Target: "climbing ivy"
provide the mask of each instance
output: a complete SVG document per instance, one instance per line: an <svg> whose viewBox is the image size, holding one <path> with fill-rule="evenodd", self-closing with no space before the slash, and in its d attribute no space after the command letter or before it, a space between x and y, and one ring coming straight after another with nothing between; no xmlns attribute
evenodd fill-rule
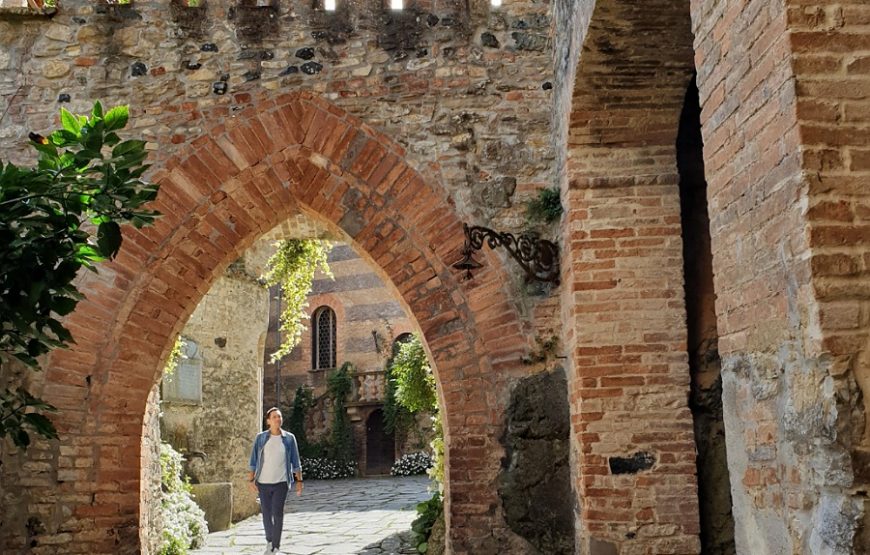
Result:
<svg viewBox="0 0 870 555"><path fill-rule="evenodd" d="M346 409L346 400L352 389L352 379L350 375L353 370L353 365L349 362L345 362L339 369L331 374L327 381L327 391L333 400L333 422L328 453L329 457L338 461L349 461L354 460L353 440L350 421Z"/></svg>
<svg viewBox="0 0 870 555"><path fill-rule="evenodd" d="M414 423L414 418L412 413L408 409L398 402L396 396L397 382L392 369L393 363L398 353L402 342L397 342L393 344L392 353L385 366L385 379L384 406L383 410L384 414L385 431L390 434L405 435Z"/></svg>
<svg viewBox="0 0 870 555"><path fill-rule="evenodd" d="M328 241L291 239L276 242L277 252L267 261L268 271L263 277L267 286L280 285L284 307L280 316L281 330L284 334L284 338L278 350L272 354L271 361L276 362L291 352L301 339L302 332L305 328L307 297L311 290L314 276L318 268L328 276L333 277L326 259L333 246Z"/></svg>
<svg viewBox="0 0 870 555"><path fill-rule="evenodd" d="M62 108L60 114L62 128L46 136L30 133L30 144L39 154L36 168L23 168L0 162L0 327L0 353L17 358L35 370L41 369L37 358L57 348L65 348L75 340L62 322L63 317L71 313L84 296L73 283L81 268L95 271L98 263L115 257L122 244L120 225L127 223L140 227L151 224L159 214L141 207L156 197L158 186L141 179L147 168L145 142L140 140L122 140L118 133L128 123L128 108L122 105L106 111L98 101L89 115L75 115ZM0 439L8 435L19 448L26 448L30 441L28 429L46 438L57 437L54 425L42 414L55 409L20 387L17 391L0 390ZM0 366L7 367L0 356Z"/></svg>
<svg viewBox="0 0 870 555"><path fill-rule="evenodd" d="M309 409L313 406L314 402L312 389L304 386L299 386L296 391L293 402L288 421L290 431L295 435L300 452L307 452L308 442L305 427L306 416Z"/></svg>

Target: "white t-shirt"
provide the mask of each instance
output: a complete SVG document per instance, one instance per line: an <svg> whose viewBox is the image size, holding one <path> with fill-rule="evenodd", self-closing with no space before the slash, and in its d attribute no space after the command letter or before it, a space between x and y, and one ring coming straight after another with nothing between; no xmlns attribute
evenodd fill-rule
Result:
<svg viewBox="0 0 870 555"><path fill-rule="evenodd" d="M264 484L273 484L287 481L286 450L281 435L270 435L264 447L263 454L263 465L259 477L258 482Z"/></svg>

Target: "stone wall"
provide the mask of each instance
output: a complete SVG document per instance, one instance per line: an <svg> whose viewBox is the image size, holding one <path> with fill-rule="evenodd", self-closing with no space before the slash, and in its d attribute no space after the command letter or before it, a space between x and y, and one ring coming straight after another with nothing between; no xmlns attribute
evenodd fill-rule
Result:
<svg viewBox="0 0 870 555"><path fill-rule="evenodd" d="M253 437L262 429L262 409L261 392L263 343L268 317L268 292L256 280L257 276L247 272L244 258L231 266L226 273L215 282L199 304L181 332L182 338L197 345L201 359L202 398L200 402L162 400L161 437L187 457L185 468L193 483L232 482L232 519L237 521L257 513L260 509L247 486L248 464Z"/></svg>
<svg viewBox="0 0 870 555"><path fill-rule="evenodd" d="M35 541L34 554L81 550L97 554L137 551L141 431L145 402L173 337L217 276L261 235L305 207L366 254L395 286L422 331L437 366L448 443L447 550L460 553L524 552L529 546L508 527L495 487L506 410L515 381L535 370L518 362L532 349L534 332L564 329L571 421L572 483L578 498L577 544L582 553L699 551L691 411L675 139L686 87L697 70L727 437L738 552L846 553L866 546L866 503L868 322L867 277L867 6L858 0L824 3L809 0L685 2L607 0L509 3L495 11L482 2L420 2L401 13L354 1L328 15L310 4L236 5L216 0L192 11L161 0L114 8L71 0L52 18L0 17L0 141L5 157L25 161L24 136L53 126L59 103L83 111L94 98L132 104L135 132L149 139L164 218L149 230L128 230L120 258L80 282L90 297L69 319L78 344L54 355L34 386L60 407L60 442L36 445L26 458L4 453L3 484L21 485L3 494L20 509L0 530L3 550ZM514 231L523 223L521 200L558 181L564 202L561 307L520 296L514 267L499 254L480 253L484 267L467 283L450 270L462 244L462 221L475 220Z"/></svg>
<svg viewBox="0 0 870 555"><path fill-rule="evenodd" d="M163 524L162 514L160 510L161 500L161 486L162 472L160 464L161 439L160 428L160 385L158 382L153 388L147 399L142 438L141 459L142 478L141 482L140 515L140 535L142 555L155 555L161 544Z"/></svg>

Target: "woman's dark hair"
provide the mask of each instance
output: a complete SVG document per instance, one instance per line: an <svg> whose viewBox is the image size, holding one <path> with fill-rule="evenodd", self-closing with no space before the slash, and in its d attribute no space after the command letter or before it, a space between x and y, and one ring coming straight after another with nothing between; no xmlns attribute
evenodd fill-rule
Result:
<svg viewBox="0 0 870 555"><path fill-rule="evenodd" d="M276 411L280 412L280 409L277 407L271 407L266 411L265 416L265 420L268 420L271 414L272 413Z"/></svg>

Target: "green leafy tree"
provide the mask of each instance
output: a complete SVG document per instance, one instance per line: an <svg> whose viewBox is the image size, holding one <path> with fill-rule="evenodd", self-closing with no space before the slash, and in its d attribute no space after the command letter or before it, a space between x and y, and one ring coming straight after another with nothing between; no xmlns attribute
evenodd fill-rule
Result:
<svg viewBox="0 0 870 555"><path fill-rule="evenodd" d="M394 358L390 370L390 375L396 386L395 393L396 401L412 413L423 411L436 411L438 407L435 380L420 336L416 334L410 340L399 344L398 352Z"/></svg>
<svg viewBox="0 0 870 555"><path fill-rule="evenodd" d="M129 108L120 105L104 113L101 103L96 103L88 116L75 115L61 108L62 128L46 136L30 133L31 146L39 153L36 168L22 168L0 161L0 353L17 358L34 370L40 369L38 358L54 349L67 347L75 341L61 319L73 311L83 296L72 281L83 267L95 272L97 263L116 257L122 243L120 225L130 223L138 227L152 223L158 213L141 207L156 197L158 186L141 179L147 170L145 142L140 140L124 140L116 133L127 125ZM30 442L28 429L48 438L56 437L55 427L42 413L55 410L50 405L20 388L0 390L0 437L10 436L18 447L25 448ZM5 373L9 362L0 357L0 364Z"/></svg>
<svg viewBox="0 0 870 555"><path fill-rule="evenodd" d="M333 247L328 241L289 239L276 242L277 251L267 262L268 270L263 278L267 286L280 285L284 306L280 318L281 325L280 329L284 334L284 338L279 348L271 357L272 362L279 360L291 352L301 339L302 332L305 328L307 300L317 268L332 277L327 261L328 254Z"/></svg>

